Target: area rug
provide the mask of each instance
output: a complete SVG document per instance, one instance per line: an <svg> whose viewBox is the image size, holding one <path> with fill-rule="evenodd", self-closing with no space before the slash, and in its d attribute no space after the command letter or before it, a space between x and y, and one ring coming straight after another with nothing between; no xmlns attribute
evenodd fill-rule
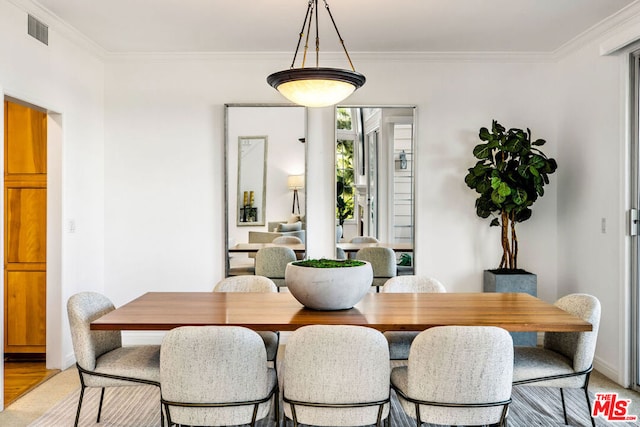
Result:
<svg viewBox="0 0 640 427"><path fill-rule="evenodd" d="M159 388L150 386L107 388L100 424L96 423L97 408L99 400L99 389L88 389L85 395L79 426L123 427L127 426L144 427L160 427ZM512 427L551 427L564 426L559 391L555 389L519 386L513 389L513 402L509 408L508 425ZM28 426L32 427L56 427L73 425L79 394L78 390L66 397L41 417ZM565 390L565 398L570 426L578 426L591 427L587 414L586 404L582 390ZM415 421L405 415L394 394L392 395L391 427L415 427ZM622 422L610 423L599 417L596 421L598 427L606 426L621 427L640 426L640 423ZM275 425L272 417L258 422L258 426L265 427Z"/></svg>

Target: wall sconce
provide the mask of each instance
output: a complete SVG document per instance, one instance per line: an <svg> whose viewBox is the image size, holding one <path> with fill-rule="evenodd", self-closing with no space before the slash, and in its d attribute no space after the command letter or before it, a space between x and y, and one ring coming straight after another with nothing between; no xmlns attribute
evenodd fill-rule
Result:
<svg viewBox="0 0 640 427"><path fill-rule="evenodd" d="M408 168L406 153L403 149L402 151L399 155L399 159L400 169L405 170Z"/></svg>
<svg viewBox="0 0 640 427"><path fill-rule="evenodd" d="M304 175L288 175L288 188L294 191L293 197L292 214L295 214L295 209L297 206L298 212L300 215L300 210L298 194L298 189L304 188Z"/></svg>

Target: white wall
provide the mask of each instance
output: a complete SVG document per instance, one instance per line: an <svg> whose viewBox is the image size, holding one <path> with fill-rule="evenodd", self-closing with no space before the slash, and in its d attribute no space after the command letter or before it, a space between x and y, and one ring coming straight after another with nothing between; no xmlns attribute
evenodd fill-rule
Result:
<svg viewBox="0 0 640 427"><path fill-rule="evenodd" d="M51 367L67 366L73 362L70 338L66 316L66 301L70 295L80 290L92 290L103 291L104 257L104 230L103 223L104 187L103 166L104 74L103 62L93 50L61 36L55 28L49 28L49 46L44 45L27 35L27 14L9 2L0 0L0 85L4 92L0 94L20 99L49 110L51 125L56 124L53 134L48 134L55 145L51 160L56 159L57 165L49 164L52 175L58 182L62 179L62 188L53 189L52 194L62 198L60 206L49 203L49 217L57 222L48 226L58 228L55 234L49 234L48 251L48 269L57 276L55 280L48 276L47 327L51 337L62 337L52 342L48 337L47 364ZM75 233L59 233L71 219L77 224ZM61 285L62 289L51 289Z"/></svg>
<svg viewBox="0 0 640 427"><path fill-rule="evenodd" d="M629 142L628 138L627 95L628 66L625 53L601 56L599 50L602 42L623 30L619 28L571 52L559 62L558 138L561 142L559 155L564 164L559 168L559 196L558 208L559 256L562 261L559 270L559 293L584 292L597 296L602 304L602 318L598 339L595 367L624 385L628 385L630 292L628 251L629 239L626 235L625 212L629 208L628 157ZM602 220L606 221L606 231L602 230Z"/></svg>
<svg viewBox="0 0 640 427"><path fill-rule="evenodd" d="M482 269L498 267L500 256L499 229L488 227L488 221L475 217L475 193L466 187L464 179L467 169L475 164L472 149L479 142L477 135L480 127L490 125L493 118L508 127L530 127L535 135L550 140L545 151L553 157L557 151L552 87L554 63L509 61L488 58L474 61L359 61L356 66L368 77L367 85L350 99L350 103L417 104L416 185L416 257L418 273L437 276L454 292L481 291ZM539 295L545 300L554 300L556 296L556 273L557 269L555 216L556 204L556 182L553 176L547 193L534 208L533 218L520 226L520 266L539 275Z"/></svg>
<svg viewBox="0 0 640 427"><path fill-rule="evenodd" d="M267 58L232 60L223 56L153 56L149 57L117 57L106 64L106 165L105 272L110 294L119 305L146 290L208 290L223 274L223 104L233 102L281 102L280 96L263 81L266 74L284 66L284 60ZM547 153L554 156L557 150L553 86L555 63L495 60L463 61L382 60L366 59L355 62L358 69L367 75L367 84L348 100L350 104L381 105L417 105L417 271L438 277L454 292L481 291L482 269L497 267L500 257L499 230L475 216L474 193L464 185L465 170L475 164L471 152L480 126L489 126L494 118L509 127L532 127L535 136L548 139ZM520 227L521 266L539 274L539 295L552 302L557 296L556 180L554 176L545 196L534 209L534 218ZM322 209L332 216L334 196ZM333 182L320 183L325 192L333 192ZM333 135L333 129L325 129L325 135ZM309 191L308 202L315 196Z"/></svg>
<svg viewBox="0 0 640 427"><path fill-rule="evenodd" d="M0 85L6 93L62 113L63 134L63 218L76 220L76 234L62 234L62 304L71 293L84 289L102 290L119 305L148 290L207 290L224 275L224 103L280 103L285 101L264 81L268 74L287 66L290 55L172 55L108 56L105 62L51 31L48 49L26 35L26 15L5 0L0 0ZM544 152L558 158L559 170L534 209L533 219L519 226L520 266L538 274L539 296L550 302L568 291L594 292L603 301L603 321L597 353L598 364L622 382L625 350L620 325L620 306L624 306L623 215L623 75L619 59L599 57L595 42L556 62L553 57L489 56L461 57L353 55L356 68L367 76L367 84L347 101L353 105L417 105L416 183L416 272L436 276L453 292L481 291L482 269L497 267L500 258L499 231L474 215L474 193L463 184L466 170L473 165L472 147L477 143L478 129L496 119L508 127L530 127L535 136L549 140ZM329 231L333 226L334 182L312 182L308 193L309 219L321 216ZM333 145L331 120L310 120L308 143ZM308 240L327 238L325 243L313 242L313 247L333 247L333 233L323 233ZM65 330L62 353L70 353L69 336ZM610 233L600 234L600 221L606 217ZM323 153L321 147L314 145L311 153ZM312 163L327 156L308 157Z"/></svg>

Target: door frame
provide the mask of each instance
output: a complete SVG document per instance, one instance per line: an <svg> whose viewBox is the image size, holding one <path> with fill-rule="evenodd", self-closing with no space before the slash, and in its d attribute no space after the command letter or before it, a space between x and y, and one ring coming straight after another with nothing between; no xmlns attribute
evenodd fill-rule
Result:
<svg viewBox="0 0 640 427"><path fill-rule="evenodd" d="M630 137L629 156L629 204L630 208L627 214L627 233L630 238L629 257L630 263L630 295L631 299L630 322L630 347L631 351L630 364L630 388L640 392L640 260L640 238L638 234L640 227L639 219L640 205L640 117L637 117L640 113L640 48L629 53L628 59L629 71L629 91L628 95L629 103L629 133Z"/></svg>
<svg viewBox="0 0 640 427"><path fill-rule="evenodd" d="M40 101L36 101L27 95L8 91L0 85L0 97L3 101L7 98L47 111L47 267L46 278L47 282L46 323L46 369L61 369L64 361L62 331L64 307L64 296L62 290L63 223L62 210L63 144L63 115L60 108L55 108ZM0 411L4 411L4 363L0 363ZM4 102L0 106L0 133L4 139ZM0 275L0 297L4 302L4 275ZM4 210L4 186L0 186L0 209ZM4 176L4 150L0 150L0 166ZM0 342L4 342L4 322L0 323ZM0 257L4 260L4 245L0 245ZM4 241L4 226L0 230L0 241ZM0 348L0 355L4 361L4 348ZM4 319L4 303L0 310Z"/></svg>

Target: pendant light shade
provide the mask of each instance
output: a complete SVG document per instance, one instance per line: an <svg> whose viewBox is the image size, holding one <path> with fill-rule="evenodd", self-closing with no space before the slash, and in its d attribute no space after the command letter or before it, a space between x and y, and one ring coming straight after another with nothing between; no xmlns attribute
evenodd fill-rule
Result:
<svg viewBox="0 0 640 427"><path fill-rule="evenodd" d="M267 80L269 84L278 90L281 94L294 103L310 107L322 107L336 104L345 99L365 83L365 78L362 74L349 70L330 68L295 68L278 72L270 75Z"/></svg>
<svg viewBox="0 0 640 427"><path fill-rule="evenodd" d="M325 8L330 17L351 68L351 70L323 67L319 67L319 52L318 13L315 14L316 48L316 67L305 67L309 37L313 20L314 12L317 8L317 0L309 0L307 11L290 69L277 72L267 76L267 82L293 103L309 107L323 107L337 104L346 98L366 82L365 76L355 71L348 53L336 25L326 0L324 0ZM302 65L299 69L294 67L299 47L306 27L307 28Z"/></svg>

